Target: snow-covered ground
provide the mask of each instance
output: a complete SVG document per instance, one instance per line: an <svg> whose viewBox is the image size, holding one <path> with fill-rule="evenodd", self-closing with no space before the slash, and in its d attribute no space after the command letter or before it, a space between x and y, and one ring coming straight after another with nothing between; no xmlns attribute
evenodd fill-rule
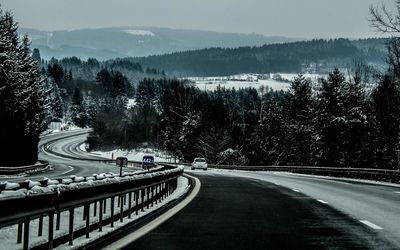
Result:
<svg viewBox="0 0 400 250"><path fill-rule="evenodd" d="M141 162L143 158L143 156L147 155L151 155L155 157L154 158L155 162L174 162L174 158L170 156L167 152L150 148L139 148L141 149L131 150L125 150L117 149L109 151L92 151L87 153L92 155L110 159L115 159L118 157L127 157L129 161L137 161ZM80 146L80 150L85 151L86 151L86 144L81 144Z"/></svg>
<svg viewBox="0 0 400 250"><path fill-rule="evenodd" d="M177 189L169 196L160 203L151 206L143 212L139 211L139 215L132 214L132 219L124 218L124 223L116 220L113 228L111 228L109 224L103 227L103 232L91 232L89 240L83 236L74 240L74 245L70 246L67 244L59 246L57 249L76 249L83 245L87 244L125 225L134 221L159 208L167 203L180 197L186 193L189 189L189 183L187 177L179 177ZM1 249L13 250L22 248L22 244L16 244L17 229L17 225L0 228L0 235ZM47 242L48 236L48 217L44 217L43 222L43 235L40 237L37 236L39 219L35 219L30 222L30 247L36 246ZM54 237L56 238L68 234L69 220L69 211L61 212L60 230L54 231ZM85 220L83 220L83 207L78 207L75 211L74 229L76 230L85 227ZM94 216L93 203L90 209L90 223L95 223L99 221L98 212L97 210L97 216ZM110 206L110 198L107 202L106 212L103 216L103 220L109 218L111 213ZM119 213L120 209L117 200L115 200L114 209L115 213ZM124 211L128 210L128 205L127 202L124 206ZM139 197L139 204L141 201Z"/></svg>
<svg viewBox="0 0 400 250"><path fill-rule="evenodd" d="M190 77L185 79L193 81L197 87L201 90L208 91L212 91L216 90L220 86L221 88L232 89L249 88L249 87L253 88L258 89L263 86L264 87L272 88L274 90L287 90L290 86L290 81L292 81L294 77L298 76L298 74L283 73L272 73L270 74L243 74L230 76L212 77ZM306 77L309 78L313 81L317 81L320 77L325 77L325 75L315 74L302 74Z"/></svg>

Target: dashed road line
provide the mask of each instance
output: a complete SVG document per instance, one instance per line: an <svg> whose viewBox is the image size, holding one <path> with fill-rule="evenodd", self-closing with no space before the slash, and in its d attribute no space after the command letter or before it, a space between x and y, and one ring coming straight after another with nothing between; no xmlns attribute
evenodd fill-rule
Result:
<svg viewBox="0 0 400 250"><path fill-rule="evenodd" d="M63 175L64 175L68 173L73 171L75 169L71 166L67 166L69 167L69 170L68 170L64 172L60 174Z"/></svg>
<svg viewBox="0 0 400 250"><path fill-rule="evenodd" d="M383 228L373 223L366 220L360 220L360 222L364 224L373 229L378 230L382 230Z"/></svg>
<svg viewBox="0 0 400 250"><path fill-rule="evenodd" d="M328 204L329 203L323 200L318 199L317 201L324 204Z"/></svg>
<svg viewBox="0 0 400 250"><path fill-rule="evenodd" d="M400 194L400 191L395 191L394 193Z"/></svg>
<svg viewBox="0 0 400 250"><path fill-rule="evenodd" d="M291 189L295 192L300 192L300 191L296 189Z"/></svg>

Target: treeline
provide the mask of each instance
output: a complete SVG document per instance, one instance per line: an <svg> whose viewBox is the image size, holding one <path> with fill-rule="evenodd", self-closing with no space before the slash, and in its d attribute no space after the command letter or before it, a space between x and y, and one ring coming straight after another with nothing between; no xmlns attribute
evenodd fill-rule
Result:
<svg viewBox="0 0 400 250"><path fill-rule="evenodd" d="M53 58L47 61L41 58L39 49L35 48L32 55L33 58L40 63L40 67L44 70L55 65L61 66L65 70L67 74L71 74L76 79L88 81L93 81L100 70L105 69L112 71L117 71L123 74L133 85L137 85L139 81L146 77L151 77L156 78L165 77L165 72L151 67L143 68L141 64L124 59L112 59L105 61L100 61L94 58L90 58L85 61L77 57L69 57L58 59Z"/></svg>
<svg viewBox="0 0 400 250"><path fill-rule="evenodd" d="M138 84L138 82L146 77L160 78L165 77L164 72L153 68L149 68L143 69L139 63L135 63L120 59L110 60L102 62L95 59L90 59L83 61L77 57L65 58L60 60L52 59L48 61L41 59L39 49L34 49L31 56L39 63L40 71L48 91L50 103L47 117L46 118L47 123L54 121L68 123L83 127L91 127L98 112L110 110L125 110L129 98L133 98L135 94L135 88Z"/></svg>
<svg viewBox="0 0 400 250"><path fill-rule="evenodd" d="M190 161L195 157L201 156L216 164L283 165L346 167L372 167L398 169L397 152L399 148L400 116L400 91L397 78L394 74L388 73L381 78L371 92L364 85L358 69L348 81L339 70L336 69L318 83L314 83L300 75L293 80L289 92L278 92L267 89L258 90L250 88L235 90L220 88L212 92L201 91L187 82L176 80L145 80L140 83L136 92L136 105L126 112L101 114L95 121L92 134L89 141L92 148L100 148L105 146L133 148L144 143L165 148L181 160ZM319 86L313 91L313 85Z"/></svg>
<svg viewBox="0 0 400 250"><path fill-rule="evenodd" d="M362 61L368 64L372 64L385 65L385 60L382 56L385 50L387 39L374 39L354 40L343 39L325 40L319 39L317 40L279 44L266 45L259 47L243 47L232 49L218 48L214 48L174 53L170 54L130 59L133 61L149 67L162 68L170 75L181 76L213 76L230 75L242 73L265 73L282 72L295 73L309 71L316 73L328 73L333 67L344 68L354 64L354 61Z"/></svg>

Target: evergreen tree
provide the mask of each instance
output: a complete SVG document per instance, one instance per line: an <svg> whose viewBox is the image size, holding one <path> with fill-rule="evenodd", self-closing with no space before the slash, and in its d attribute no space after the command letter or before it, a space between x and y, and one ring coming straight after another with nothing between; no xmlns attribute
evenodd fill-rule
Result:
<svg viewBox="0 0 400 250"><path fill-rule="evenodd" d="M17 25L14 21L12 14L8 12L3 13L0 8L0 112L0 147L3 151L0 160L0 165L26 165L35 163L37 159L38 145L40 134L46 126L45 121L45 92L43 84L39 74L38 63L31 56L31 52L29 48L29 40L26 35L20 42L17 32Z"/></svg>
<svg viewBox="0 0 400 250"><path fill-rule="evenodd" d="M314 101L312 91L311 81L300 75L293 80L289 91L290 93L288 97L288 119L290 135L288 139L290 146L288 147L287 160L288 164L293 165L311 165L311 156L313 141L313 133Z"/></svg>
<svg viewBox="0 0 400 250"><path fill-rule="evenodd" d="M344 129L342 137L343 139L341 149L344 159L344 163L346 167L365 167L372 166L373 162L372 126L371 112L365 91L365 88L361 81L361 76L359 71L356 71L353 79L343 84L340 94L340 101L342 104L343 109L342 110L344 119L343 122Z"/></svg>
<svg viewBox="0 0 400 250"><path fill-rule="evenodd" d="M344 83L345 79L342 73L337 68L331 73L330 73L327 80L323 80L318 98L316 122L316 130L317 136L315 158L317 165L327 167L342 166L344 163L344 157L341 150L343 135L345 119L343 116L343 104L340 98L340 91Z"/></svg>
<svg viewBox="0 0 400 250"><path fill-rule="evenodd" d="M378 167L385 168L397 169L397 152L395 151L399 149L400 121L400 92L399 85L396 83L393 75L386 74L375 89L372 94L376 125L376 136L377 156L377 163Z"/></svg>
<svg viewBox="0 0 400 250"><path fill-rule="evenodd" d="M83 103L83 97L79 88L75 88L74 94L73 95L72 104L69 111L69 115L72 122L77 126L82 127L82 128L87 126L88 125L87 118L87 114L84 108Z"/></svg>
<svg viewBox="0 0 400 250"><path fill-rule="evenodd" d="M261 111L264 113L258 127L253 135L252 144L253 142L253 156L260 165L278 165L285 162L285 157L287 153L285 145L287 133L287 127L284 120L282 109L279 105L277 100L275 96L269 98L263 106L265 108Z"/></svg>
<svg viewBox="0 0 400 250"><path fill-rule="evenodd" d="M38 48L34 48L32 54L32 58L38 62L39 64L41 63L41 59L40 52Z"/></svg>

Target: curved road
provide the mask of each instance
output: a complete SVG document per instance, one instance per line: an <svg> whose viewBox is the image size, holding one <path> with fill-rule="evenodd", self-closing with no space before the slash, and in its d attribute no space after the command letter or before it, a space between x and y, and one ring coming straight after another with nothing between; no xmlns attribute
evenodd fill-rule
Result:
<svg viewBox="0 0 400 250"><path fill-rule="evenodd" d="M39 146L39 159L44 160L49 162L51 166L51 170L47 170L45 171L18 177L1 177L0 181L22 181L27 179L34 180L40 180L45 177L50 178L59 178L68 177L72 175L81 176L88 176L95 174L110 172L119 173L119 168L112 164L107 164L99 162L71 159L61 156L64 155L71 157L86 159L105 159L86 153L79 149L79 145L86 140L89 130L83 130L78 130L68 131L42 136Z"/></svg>
<svg viewBox="0 0 400 250"><path fill-rule="evenodd" d="M196 171L190 172L201 180L202 186L199 194L191 203L172 218L148 234L124 248L127 249L400 249L400 187L370 184L360 182L336 180L282 173L225 171L211 170L206 172Z"/></svg>
<svg viewBox="0 0 400 250"><path fill-rule="evenodd" d="M232 171L224 170L192 171L185 171L196 176L203 182L200 193L190 204L169 220L148 234L126 247L126 249L400 249L400 186L394 186L364 182L334 179L285 173ZM25 179L60 178L72 175L88 176L95 173L118 172L117 166L91 161L79 160L60 157L59 153L73 158L99 159L99 157L82 151L78 147L86 138L88 130L79 130L47 135L41 138L39 159L48 160L52 165L52 170L31 175L0 180L16 181Z"/></svg>

